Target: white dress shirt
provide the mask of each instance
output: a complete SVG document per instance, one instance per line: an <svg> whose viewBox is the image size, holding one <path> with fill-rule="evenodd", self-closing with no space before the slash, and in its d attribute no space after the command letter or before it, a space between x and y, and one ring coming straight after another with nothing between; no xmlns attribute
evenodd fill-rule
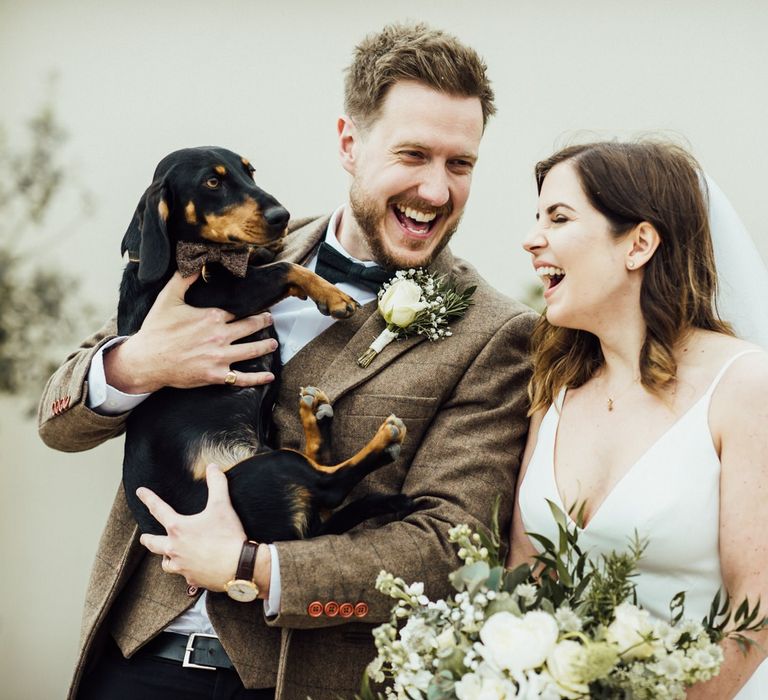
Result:
<svg viewBox="0 0 768 700"><path fill-rule="evenodd" d="M270 308L274 327L279 339L279 346L282 364L286 364L309 342L337 321L333 317L321 315L312 299L303 300L296 297L288 297ZM98 413L113 415L129 411L146 399L151 394L126 394L109 385L106 381L102 354L110 347L124 341L126 337L118 337L106 343L93 357L88 375L88 395L86 401L87 406ZM194 605L170 624L165 631L186 634L196 633L215 634L205 607L206 592L202 593ZM268 600L263 601L266 615L276 615L280 610L281 584L278 553L276 547L269 545L271 560L270 592ZM344 212L344 206L340 206L331 216L324 241L349 259L369 267L376 263L356 259L344 250L336 236L339 222ZM337 287L363 305L375 299L376 293L369 289L348 283L337 283ZM314 272L317 260L316 252L305 266Z"/></svg>

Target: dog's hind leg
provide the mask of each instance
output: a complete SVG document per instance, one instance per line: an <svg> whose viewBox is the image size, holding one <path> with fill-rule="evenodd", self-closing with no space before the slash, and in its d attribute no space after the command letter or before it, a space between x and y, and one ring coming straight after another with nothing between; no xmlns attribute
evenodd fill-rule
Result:
<svg viewBox="0 0 768 700"><path fill-rule="evenodd" d="M363 521L376 517L388 515L394 516L394 519L401 519L411 513L415 508L413 499L403 494L384 495L379 493L362 497L350 503L334 513L318 527L312 536L328 534L340 534L348 531Z"/></svg>
<svg viewBox="0 0 768 700"><path fill-rule="evenodd" d="M319 389L310 386L300 388L299 412L305 435L305 454L312 461L321 464L328 464L331 460L331 427L333 415L333 410L326 395Z"/></svg>

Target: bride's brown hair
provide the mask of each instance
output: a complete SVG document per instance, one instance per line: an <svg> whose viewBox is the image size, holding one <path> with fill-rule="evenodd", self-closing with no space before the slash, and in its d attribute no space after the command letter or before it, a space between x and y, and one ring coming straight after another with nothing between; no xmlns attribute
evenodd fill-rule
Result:
<svg viewBox="0 0 768 700"><path fill-rule="evenodd" d="M641 222L649 222L657 230L661 242L652 258L644 266L639 305L647 328L640 356L641 383L650 391L659 394L675 381L677 365L672 352L676 344L692 327L732 334L730 326L719 318L716 308L717 277L708 220L704 178L698 162L683 149L671 143L644 141L635 143L599 142L567 147L535 165L535 174L539 193L545 177L555 165L567 161L573 166L590 204L609 220L613 235L619 239ZM533 374L530 385L531 413L552 403L562 387L577 387L588 381L605 362L597 337L586 331L552 326L543 315L532 334Z"/></svg>

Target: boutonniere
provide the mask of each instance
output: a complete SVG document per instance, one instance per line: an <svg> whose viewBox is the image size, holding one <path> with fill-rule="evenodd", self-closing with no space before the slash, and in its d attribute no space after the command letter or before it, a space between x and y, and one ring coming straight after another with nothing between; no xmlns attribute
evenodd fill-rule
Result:
<svg viewBox="0 0 768 700"><path fill-rule="evenodd" d="M444 277L438 277L422 268L398 271L392 279L383 284L378 296L378 312L388 325L357 360L359 367L367 367L377 355L393 340L414 335L422 335L433 341L452 336L448 321L460 318L470 305L475 286L459 291L448 283Z"/></svg>

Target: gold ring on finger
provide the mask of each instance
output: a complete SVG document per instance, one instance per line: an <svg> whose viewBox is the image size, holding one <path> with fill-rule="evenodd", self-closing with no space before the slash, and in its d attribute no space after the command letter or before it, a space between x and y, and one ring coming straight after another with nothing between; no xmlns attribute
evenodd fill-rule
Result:
<svg viewBox="0 0 768 700"><path fill-rule="evenodd" d="M237 373L231 369L226 375L224 379L224 384L229 385L234 385L237 380Z"/></svg>

